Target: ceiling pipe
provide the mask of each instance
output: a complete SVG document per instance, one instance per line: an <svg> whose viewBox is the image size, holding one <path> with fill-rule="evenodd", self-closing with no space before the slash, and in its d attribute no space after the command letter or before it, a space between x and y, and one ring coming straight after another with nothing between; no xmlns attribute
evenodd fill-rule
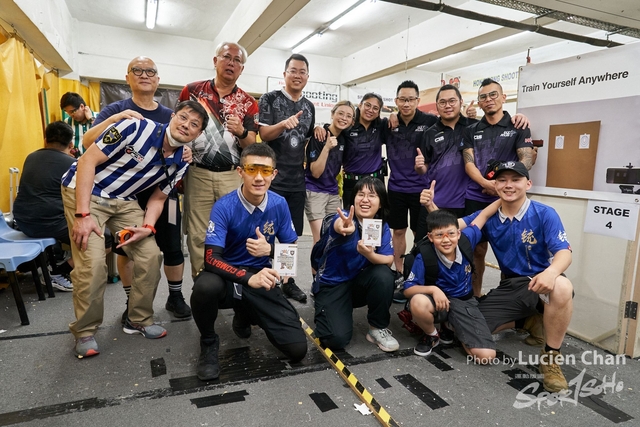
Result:
<svg viewBox="0 0 640 427"><path fill-rule="evenodd" d="M389 3L406 6L431 11L444 13L463 18L515 29L532 32L544 35L580 43L584 43L600 47L615 47L623 44L609 40L606 40L583 36L551 29L538 25L519 22L482 14L445 5L444 3L432 3L427 1L417 0L381 0Z"/></svg>

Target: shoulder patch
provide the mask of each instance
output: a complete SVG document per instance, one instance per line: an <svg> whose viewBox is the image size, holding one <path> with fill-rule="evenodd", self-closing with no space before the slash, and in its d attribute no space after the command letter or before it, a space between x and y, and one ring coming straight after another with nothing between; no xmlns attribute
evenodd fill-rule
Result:
<svg viewBox="0 0 640 427"><path fill-rule="evenodd" d="M102 142L107 145L110 145L116 143L122 139L122 137L118 130L113 126L107 130L104 135L102 139Z"/></svg>

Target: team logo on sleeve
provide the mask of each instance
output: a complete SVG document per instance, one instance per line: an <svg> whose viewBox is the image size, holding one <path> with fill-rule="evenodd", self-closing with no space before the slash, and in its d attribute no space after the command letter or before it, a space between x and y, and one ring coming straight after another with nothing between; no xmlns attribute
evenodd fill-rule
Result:
<svg viewBox="0 0 640 427"><path fill-rule="evenodd" d="M560 230L557 237L561 242L565 242L567 241L567 237L566 232L565 230Z"/></svg>
<svg viewBox="0 0 640 427"><path fill-rule="evenodd" d="M214 235L215 233L215 224L214 222L210 220L208 225L206 234L209 235Z"/></svg>
<svg viewBox="0 0 640 427"><path fill-rule="evenodd" d="M121 140L122 138L121 134L119 132L115 127L110 127L105 133L102 139L102 141L105 145L109 145L114 144Z"/></svg>

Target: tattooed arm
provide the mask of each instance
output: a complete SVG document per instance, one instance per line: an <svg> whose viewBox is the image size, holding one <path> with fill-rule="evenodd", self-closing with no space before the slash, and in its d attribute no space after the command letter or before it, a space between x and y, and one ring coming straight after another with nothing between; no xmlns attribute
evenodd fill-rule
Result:
<svg viewBox="0 0 640 427"><path fill-rule="evenodd" d="M465 170L468 176L474 181L484 188L484 193L494 196L497 195L495 188L494 181L490 181L484 178L482 174L475 164L474 151L472 148L465 148L463 151L463 157L465 164Z"/></svg>

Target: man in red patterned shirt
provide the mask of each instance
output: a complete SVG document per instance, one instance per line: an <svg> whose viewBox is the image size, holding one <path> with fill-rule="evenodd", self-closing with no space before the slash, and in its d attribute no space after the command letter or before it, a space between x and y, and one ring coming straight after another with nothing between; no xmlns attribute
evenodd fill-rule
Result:
<svg viewBox="0 0 640 427"><path fill-rule="evenodd" d="M209 115L209 124L202 134L192 143L193 159L185 178L185 201L183 221L190 256L192 276L195 277L204 266L204 240L213 204L222 196L238 188L240 184L239 176L236 171L241 149L255 142L258 129L258 105L255 99L237 86L236 82L243 70L247 57L247 51L237 43L223 42L217 47L213 61L216 74L214 79L194 82L184 86L178 101L191 100L198 101L205 108Z"/></svg>

